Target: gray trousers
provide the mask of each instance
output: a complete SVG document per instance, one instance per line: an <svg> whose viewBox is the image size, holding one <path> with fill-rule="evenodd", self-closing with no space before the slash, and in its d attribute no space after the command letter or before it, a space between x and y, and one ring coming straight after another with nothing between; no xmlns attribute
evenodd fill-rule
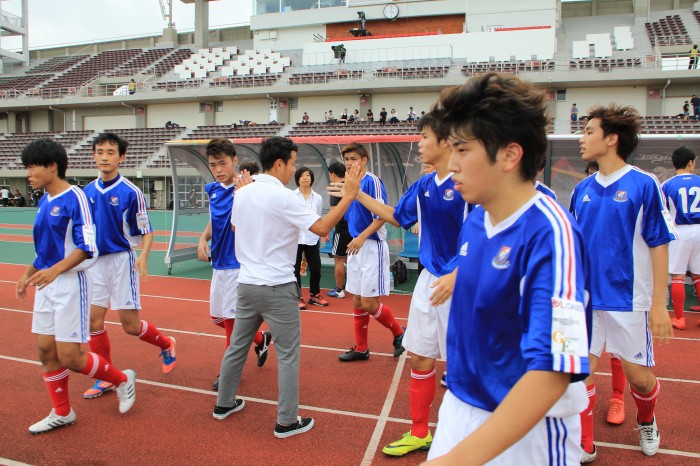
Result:
<svg viewBox="0 0 700 466"><path fill-rule="evenodd" d="M282 285L270 286L239 284L235 323L229 347L225 351L221 365L217 405L223 407L233 407L242 373L253 339L263 321L269 325L274 343L278 364L278 408L277 423L287 425L296 423L298 415L300 350L300 336L301 330L299 308L299 290L295 281Z"/></svg>

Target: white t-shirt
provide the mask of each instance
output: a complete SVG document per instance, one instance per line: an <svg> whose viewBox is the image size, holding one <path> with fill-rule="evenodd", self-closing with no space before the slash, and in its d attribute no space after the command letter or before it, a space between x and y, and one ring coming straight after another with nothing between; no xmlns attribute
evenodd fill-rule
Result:
<svg viewBox="0 0 700 466"><path fill-rule="evenodd" d="M4 199L8 199L10 194L9 190L5 188L1 188L3 189L0 189L0 198Z"/></svg>
<svg viewBox="0 0 700 466"><path fill-rule="evenodd" d="M305 199L298 187L294 192L305 205L310 212L318 213L319 217L322 213L322 205L323 201L321 196L319 194L312 190L308 199ZM315 245L319 240L319 236L314 234L306 229L300 229L299 231L298 244L303 245Z"/></svg>
<svg viewBox="0 0 700 466"><path fill-rule="evenodd" d="M232 211L231 222L236 228L235 252L241 266L238 282L244 284L263 285L272 286L295 282L294 268L300 229L307 230L321 217L316 213L309 211L303 201L291 190L285 187L278 178L268 175L262 174L254 177L255 182L237 191Z"/></svg>

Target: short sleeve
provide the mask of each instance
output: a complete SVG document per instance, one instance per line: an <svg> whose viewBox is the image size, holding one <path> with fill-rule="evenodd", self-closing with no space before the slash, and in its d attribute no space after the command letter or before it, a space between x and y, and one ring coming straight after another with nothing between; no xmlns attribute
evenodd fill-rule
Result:
<svg viewBox="0 0 700 466"><path fill-rule="evenodd" d="M641 234L648 246L652 248L668 243L676 238L675 229L670 213L666 207L663 196L659 187L658 183L654 178L645 184L643 191L643 213Z"/></svg>
<svg viewBox="0 0 700 466"><path fill-rule="evenodd" d="M306 205L299 196L295 195L291 190L286 196L286 198L280 206L283 210L282 211L284 218L289 219L290 222L297 227L303 230L308 230L321 216L315 212L312 212L307 209ZM233 214L232 216L232 224L233 222Z"/></svg>
<svg viewBox="0 0 700 466"><path fill-rule="evenodd" d="M72 223L72 231L71 231L73 242L77 248L82 250L89 254L90 257L97 256L97 251L95 225L94 224L91 211L85 195L82 191L76 188L72 191L76 194L77 202L74 208L69 211Z"/></svg>
<svg viewBox="0 0 700 466"><path fill-rule="evenodd" d="M420 181L410 186L407 191L403 194L395 208L394 215L394 219L405 229L407 229L414 225L418 220L418 196L420 192Z"/></svg>
<svg viewBox="0 0 700 466"><path fill-rule="evenodd" d="M152 229L144 196L140 189L135 189L130 199L130 202L128 207L127 220L130 227L130 235L135 236L144 235L152 232Z"/></svg>

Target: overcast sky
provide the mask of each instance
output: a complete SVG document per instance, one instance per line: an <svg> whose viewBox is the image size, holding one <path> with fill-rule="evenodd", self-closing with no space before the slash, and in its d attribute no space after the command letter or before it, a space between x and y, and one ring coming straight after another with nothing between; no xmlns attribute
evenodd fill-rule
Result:
<svg viewBox="0 0 700 466"><path fill-rule="evenodd" d="M160 33L166 24L162 17L159 0L27 0L29 7L29 38L30 48L35 48L53 45L87 41L96 41L109 38ZM253 0L220 0L210 2L210 26L244 23L249 23L252 12ZM173 0L173 21L179 31L194 28L194 4L185 4L180 0ZM21 0L0 0L1 10L21 16ZM11 38L1 38L0 47L8 49L16 49L21 47L21 43Z"/></svg>

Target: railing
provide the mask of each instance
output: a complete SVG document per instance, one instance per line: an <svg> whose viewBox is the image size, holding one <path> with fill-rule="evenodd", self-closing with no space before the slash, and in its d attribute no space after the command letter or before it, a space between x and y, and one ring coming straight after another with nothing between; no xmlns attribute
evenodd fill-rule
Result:
<svg viewBox="0 0 700 466"><path fill-rule="evenodd" d="M3 22L6 22L14 25L20 27L24 27L24 23L22 18L21 17L5 11L3 11L0 18Z"/></svg>
<svg viewBox="0 0 700 466"><path fill-rule="evenodd" d="M652 46L665 46L688 45L692 44L691 39L689 34L679 34L675 35L652 35Z"/></svg>

